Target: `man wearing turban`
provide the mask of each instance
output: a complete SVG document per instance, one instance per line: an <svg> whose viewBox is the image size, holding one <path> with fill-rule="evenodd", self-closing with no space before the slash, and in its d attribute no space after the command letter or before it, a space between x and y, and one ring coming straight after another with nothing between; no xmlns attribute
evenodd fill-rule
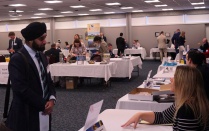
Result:
<svg viewBox="0 0 209 131"><path fill-rule="evenodd" d="M49 125L50 122L49 117L52 112L54 104L55 104L56 96L53 83L51 79L51 76L49 71L48 64L46 57L41 52L45 50L46 38L46 27L45 23L35 22L31 23L25 28L21 30L21 33L25 39L25 43L23 47L19 51L19 52L14 54L10 61L9 66L9 76L11 80L11 86L13 93L13 98L7 120L5 125L13 131L49 131L50 126Z"/></svg>

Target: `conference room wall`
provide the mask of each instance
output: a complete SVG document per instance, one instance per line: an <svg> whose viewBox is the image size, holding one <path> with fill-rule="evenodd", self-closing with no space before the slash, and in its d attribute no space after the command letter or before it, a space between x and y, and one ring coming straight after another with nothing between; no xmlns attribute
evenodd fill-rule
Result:
<svg viewBox="0 0 209 131"><path fill-rule="evenodd" d="M83 39L82 40L86 45L86 47L88 42L89 41L85 40L85 36L86 28L79 28L77 29L59 29L55 30L55 40L56 40L60 39L62 42L61 47L63 48L65 45L65 43L63 42L68 41L70 45L71 44L72 44L74 39L74 35L77 34L82 35ZM104 34L107 38L107 43L111 43L113 46L113 48L116 48L116 38L119 37L120 32L124 32L124 36L126 35L125 32L126 27L102 27L101 26L100 31L104 33Z"/></svg>
<svg viewBox="0 0 209 131"><path fill-rule="evenodd" d="M185 45L189 45L191 49L192 48L197 48L199 47L197 43L201 41L202 39L202 38L206 37L206 28L205 24L185 24L183 25L169 25L143 26L138 26L132 27L132 38L133 40L138 39L141 45L141 46L145 48L148 56L150 55L149 53L151 48L156 47L157 47L157 37L155 37L155 32L158 32L163 31L170 34L170 37L167 37L167 39L171 39L173 35L175 30L179 28L181 31L185 31L186 33L186 41ZM170 42L169 46L171 44L171 40Z"/></svg>

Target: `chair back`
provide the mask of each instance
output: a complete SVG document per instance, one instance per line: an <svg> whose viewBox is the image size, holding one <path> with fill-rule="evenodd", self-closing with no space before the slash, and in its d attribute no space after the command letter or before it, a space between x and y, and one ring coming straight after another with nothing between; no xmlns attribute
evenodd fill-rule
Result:
<svg viewBox="0 0 209 131"><path fill-rule="evenodd" d="M49 64L52 64L58 62L56 60L56 56L52 54L49 56Z"/></svg>
<svg viewBox="0 0 209 131"><path fill-rule="evenodd" d="M6 56L0 55L0 62L6 62L5 57Z"/></svg>
<svg viewBox="0 0 209 131"><path fill-rule="evenodd" d="M102 60L101 56L99 55L94 55L91 57L91 61L92 60L96 62L101 62Z"/></svg>

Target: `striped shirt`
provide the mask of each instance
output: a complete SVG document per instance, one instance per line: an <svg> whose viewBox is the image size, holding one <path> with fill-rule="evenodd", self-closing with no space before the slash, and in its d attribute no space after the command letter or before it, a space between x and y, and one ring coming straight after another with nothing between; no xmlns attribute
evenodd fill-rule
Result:
<svg viewBox="0 0 209 131"><path fill-rule="evenodd" d="M181 107L179 109L175 118L174 116L176 109L175 104L173 104L167 109L162 112L154 112L155 116L155 119L153 124L166 124L173 123L173 130L176 131L209 131L209 121L205 129L203 129L203 126L201 122L201 118L195 118L193 111L190 107L185 104Z"/></svg>

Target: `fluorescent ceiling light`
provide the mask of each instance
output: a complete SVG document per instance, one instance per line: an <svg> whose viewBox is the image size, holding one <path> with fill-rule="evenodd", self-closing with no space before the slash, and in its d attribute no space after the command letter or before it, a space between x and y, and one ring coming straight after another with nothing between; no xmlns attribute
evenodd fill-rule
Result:
<svg viewBox="0 0 209 131"><path fill-rule="evenodd" d="M170 8L168 9L161 9L164 11L169 11L174 9Z"/></svg>
<svg viewBox="0 0 209 131"><path fill-rule="evenodd" d="M33 15L48 15L45 13L36 13Z"/></svg>
<svg viewBox="0 0 209 131"><path fill-rule="evenodd" d="M12 18L9 20L20 20L20 18Z"/></svg>
<svg viewBox="0 0 209 131"><path fill-rule="evenodd" d="M25 11L17 10L15 11L8 11L11 12L17 12L18 13L23 12Z"/></svg>
<svg viewBox="0 0 209 131"><path fill-rule="evenodd" d="M131 12L143 12L143 10L134 10Z"/></svg>
<svg viewBox="0 0 209 131"><path fill-rule="evenodd" d="M104 12L104 14L114 14L116 12Z"/></svg>
<svg viewBox="0 0 209 131"><path fill-rule="evenodd" d="M55 17L64 17L64 15L54 15L56 16L52 16Z"/></svg>
<svg viewBox="0 0 209 131"><path fill-rule="evenodd" d="M106 3L106 5L111 5L109 6L116 5L122 5L120 3L116 2L112 3Z"/></svg>
<svg viewBox="0 0 209 131"><path fill-rule="evenodd" d="M50 0L48 1L43 1L46 3L51 3L49 4L58 3L63 3L63 1L55 0Z"/></svg>
<svg viewBox="0 0 209 131"><path fill-rule="evenodd" d="M81 16L89 15L90 14L77 14Z"/></svg>
<svg viewBox="0 0 209 131"><path fill-rule="evenodd" d="M22 6L27 6L24 4L10 4L9 6L19 7Z"/></svg>
<svg viewBox="0 0 209 131"><path fill-rule="evenodd" d="M164 4L162 5L155 5L155 7L164 7L168 5Z"/></svg>
<svg viewBox="0 0 209 131"><path fill-rule="evenodd" d="M200 5L205 3L203 2L200 2L196 3L191 3L191 5Z"/></svg>
<svg viewBox="0 0 209 131"><path fill-rule="evenodd" d="M121 9L133 9L133 7L121 7Z"/></svg>
<svg viewBox="0 0 209 131"><path fill-rule="evenodd" d="M74 13L71 11L65 11L63 12L59 12L62 13Z"/></svg>
<svg viewBox="0 0 209 131"><path fill-rule="evenodd" d="M20 14L9 14L10 17L19 17L23 15Z"/></svg>
<svg viewBox="0 0 209 131"><path fill-rule="evenodd" d="M42 11L47 10L54 10L51 8L40 8L37 10L44 10Z"/></svg>
<svg viewBox="0 0 209 131"><path fill-rule="evenodd" d="M102 9L90 9L92 10L88 10L91 11L102 11Z"/></svg>
<svg viewBox="0 0 209 131"><path fill-rule="evenodd" d="M41 17L30 17L34 19L41 18L43 17Z"/></svg>
<svg viewBox="0 0 209 131"><path fill-rule="evenodd" d="M80 5L76 6L69 6L72 8L84 8L86 6Z"/></svg>
<svg viewBox="0 0 209 131"><path fill-rule="evenodd" d="M148 0L143 2L149 3L153 3L160 2L159 0Z"/></svg>
<svg viewBox="0 0 209 131"><path fill-rule="evenodd" d="M207 7L203 6L201 7L194 7L194 9L203 9Z"/></svg>

